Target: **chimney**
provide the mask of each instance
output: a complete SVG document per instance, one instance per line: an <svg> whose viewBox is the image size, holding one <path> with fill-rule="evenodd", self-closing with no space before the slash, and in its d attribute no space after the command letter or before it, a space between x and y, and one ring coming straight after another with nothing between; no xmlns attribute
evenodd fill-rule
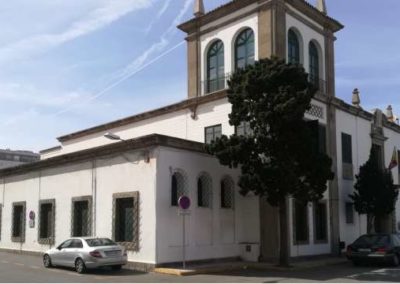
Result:
<svg viewBox="0 0 400 284"><path fill-rule="evenodd" d="M327 13L327 8L325 0L317 0L317 9L321 12L326 15Z"/></svg>
<svg viewBox="0 0 400 284"><path fill-rule="evenodd" d="M393 113L393 110L391 105L390 104L387 108L386 112L386 116L387 118L390 122L394 122L395 120Z"/></svg>
<svg viewBox="0 0 400 284"><path fill-rule="evenodd" d="M360 103L361 103L359 90L356 87L353 91L352 98L352 102L353 106L358 107L356 108L361 108Z"/></svg>
<svg viewBox="0 0 400 284"><path fill-rule="evenodd" d="M194 9L194 14L196 18L199 17L203 16L205 12L203 0L195 0Z"/></svg>

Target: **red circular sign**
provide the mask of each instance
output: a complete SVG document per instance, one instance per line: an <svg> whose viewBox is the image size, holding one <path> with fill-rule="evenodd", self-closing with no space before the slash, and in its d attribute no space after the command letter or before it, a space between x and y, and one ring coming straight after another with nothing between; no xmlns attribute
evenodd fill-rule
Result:
<svg viewBox="0 0 400 284"><path fill-rule="evenodd" d="M184 210L190 209L189 208L191 204L190 198L186 196L181 196L178 201L179 207Z"/></svg>
<svg viewBox="0 0 400 284"><path fill-rule="evenodd" d="M31 221L32 220L35 219L35 215L34 211L30 211L29 213L29 217Z"/></svg>

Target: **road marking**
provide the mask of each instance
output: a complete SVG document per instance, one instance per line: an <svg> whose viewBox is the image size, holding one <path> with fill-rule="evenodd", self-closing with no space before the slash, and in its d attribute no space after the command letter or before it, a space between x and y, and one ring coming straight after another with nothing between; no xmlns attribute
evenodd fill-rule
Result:
<svg viewBox="0 0 400 284"><path fill-rule="evenodd" d="M15 265L21 266L25 266L25 264L19 263L12 263Z"/></svg>
<svg viewBox="0 0 400 284"><path fill-rule="evenodd" d="M35 269L40 269L40 267L36 266L30 266L30 268Z"/></svg>
<svg viewBox="0 0 400 284"><path fill-rule="evenodd" d="M10 262L3 260L1 262L6 264Z"/></svg>

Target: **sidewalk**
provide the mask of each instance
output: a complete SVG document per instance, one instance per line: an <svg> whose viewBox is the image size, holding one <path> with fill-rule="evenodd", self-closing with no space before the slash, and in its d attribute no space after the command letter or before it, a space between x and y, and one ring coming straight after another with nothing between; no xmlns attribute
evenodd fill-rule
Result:
<svg viewBox="0 0 400 284"><path fill-rule="evenodd" d="M348 261L345 257L326 257L324 258L295 260L291 262L291 267L286 268L277 266L275 263L259 263L239 261L235 262L216 263L204 264L192 265L188 264L185 270L179 267L174 268L168 267L163 267L155 268L154 271L156 273L166 274L180 276L186 276L200 274L206 274L230 271L245 269L247 269L289 271L305 269L318 267L338 264L343 263Z"/></svg>

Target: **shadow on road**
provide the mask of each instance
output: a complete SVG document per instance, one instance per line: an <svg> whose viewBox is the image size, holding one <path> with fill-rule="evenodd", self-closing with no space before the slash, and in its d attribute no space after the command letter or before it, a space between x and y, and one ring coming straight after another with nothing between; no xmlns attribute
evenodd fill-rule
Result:
<svg viewBox="0 0 400 284"><path fill-rule="evenodd" d="M302 280L305 282L316 281L320 282L331 281L337 279L359 281L363 281L396 282L400 281L400 267L391 267L375 264L355 267L350 263L346 263L344 264L338 264L321 267L317 269L313 268L309 268L305 269L288 271L266 270L245 269L228 272L216 273L213 275L262 278L266 278L265 283L274 283L286 281L290 281L291 279ZM270 280L272 278L275 280Z"/></svg>
<svg viewBox="0 0 400 284"><path fill-rule="evenodd" d="M126 269L122 269L118 271L115 271L110 268L106 267L105 268L89 269L83 274L85 275L98 276L112 276L116 277L119 276L123 277L128 276L135 276L147 274L148 273ZM72 268L64 267L54 267L50 269L53 269L63 270L65 271L78 273Z"/></svg>

